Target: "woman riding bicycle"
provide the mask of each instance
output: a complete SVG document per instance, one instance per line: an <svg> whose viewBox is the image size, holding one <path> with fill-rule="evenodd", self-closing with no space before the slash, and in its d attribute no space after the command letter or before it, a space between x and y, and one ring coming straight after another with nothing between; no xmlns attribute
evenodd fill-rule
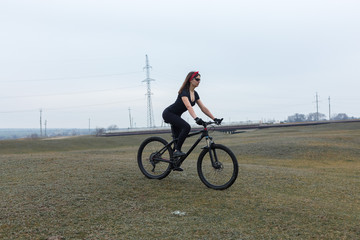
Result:
<svg viewBox="0 0 360 240"><path fill-rule="evenodd" d="M193 107L196 103L200 108L203 113L213 120L217 124L221 123L222 119L218 119L214 117L210 111L205 107L195 89L199 84L201 75L197 72L189 72L184 81L178 93L178 96L175 102L164 110L162 115L165 122L171 124L175 136L173 137L178 138L178 141L175 148L174 157L179 157L187 155L181 151L182 146L191 128L187 122L180 117L185 111L189 111L189 113L193 118L198 125L203 125L204 121L196 115Z"/></svg>

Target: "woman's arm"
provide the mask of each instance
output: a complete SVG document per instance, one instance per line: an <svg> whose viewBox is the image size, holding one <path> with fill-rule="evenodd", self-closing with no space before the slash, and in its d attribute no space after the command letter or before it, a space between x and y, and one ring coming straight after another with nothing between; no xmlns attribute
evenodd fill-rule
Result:
<svg viewBox="0 0 360 240"><path fill-rule="evenodd" d="M213 120L216 118L212 115L212 114L205 106L199 98L197 101L197 103L203 113Z"/></svg>
<svg viewBox="0 0 360 240"><path fill-rule="evenodd" d="M197 115L196 115L194 110L190 103L189 99L187 98L189 97L184 96L181 98L184 104L189 112L189 113L193 118L193 119L197 118Z"/></svg>

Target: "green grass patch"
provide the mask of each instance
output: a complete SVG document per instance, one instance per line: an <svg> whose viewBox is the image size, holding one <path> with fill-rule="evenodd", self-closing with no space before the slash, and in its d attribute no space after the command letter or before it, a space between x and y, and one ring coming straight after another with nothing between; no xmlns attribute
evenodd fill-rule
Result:
<svg viewBox="0 0 360 240"><path fill-rule="evenodd" d="M174 172L162 180L149 180L142 175L137 167L136 154L139 145L147 136L132 136L101 138L91 137L81 137L52 140L22 140L0 141L0 239L45 239L51 236L61 235L68 239L346 239L358 239L360 232L359 224L360 220L360 123L339 123L313 126L264 129L230 135L214 132L214 140L231 148L239 160L239 177L232 187L224 191L217 191L206 188L197 176L196 165L199 148L183 164L184 172ZM186 140L184 151L195 141L196 137ZM186 214L181 216L172 213L178 210Z"/></svg>

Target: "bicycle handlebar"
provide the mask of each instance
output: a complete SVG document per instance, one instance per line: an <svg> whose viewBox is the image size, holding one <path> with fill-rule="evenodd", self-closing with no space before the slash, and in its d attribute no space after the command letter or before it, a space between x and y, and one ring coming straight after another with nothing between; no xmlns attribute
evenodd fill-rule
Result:
<svg viewBox="0 0 360 240"><path fill-rule="evenodd" d="M218 123L214 121L212 121L204 122L203 127L206 128L207 126L212 124L221 125L221 123L223 119L220 119L222 120Z"/></svg>
<svg viewBox="0 0 360 240"><path fill-rule="evenodd" d="M208 125L215 124L215 122L213 121L208 121L210 122L205 122L204 121L203 126L205 129Z"/></svg>

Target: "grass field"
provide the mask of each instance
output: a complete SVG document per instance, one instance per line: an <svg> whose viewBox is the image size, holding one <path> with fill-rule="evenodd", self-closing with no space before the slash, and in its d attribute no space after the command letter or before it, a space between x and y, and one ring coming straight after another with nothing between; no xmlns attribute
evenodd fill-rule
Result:
<svg viewBox="0 0 360 240"><path fill-rule="evenodd" d="M262 129L231 135L214 132L215 141L230 147L239 160L239 177L232 187L224 191L217 191L206 188L197 176L196 161L200 147L183 164L184 172L173 172L164 180L148 180L138 170L136 159L137 148L147 136L131 136L106 138L81 137L53 140L22 140L0 141L0 239L46 239L52 236L62 236L66 239L360 239L360 123L336 123L316 126ZM187 139L184 150L195 140ZM174 211L181 211L184 215L175 215Z"/></svg>

